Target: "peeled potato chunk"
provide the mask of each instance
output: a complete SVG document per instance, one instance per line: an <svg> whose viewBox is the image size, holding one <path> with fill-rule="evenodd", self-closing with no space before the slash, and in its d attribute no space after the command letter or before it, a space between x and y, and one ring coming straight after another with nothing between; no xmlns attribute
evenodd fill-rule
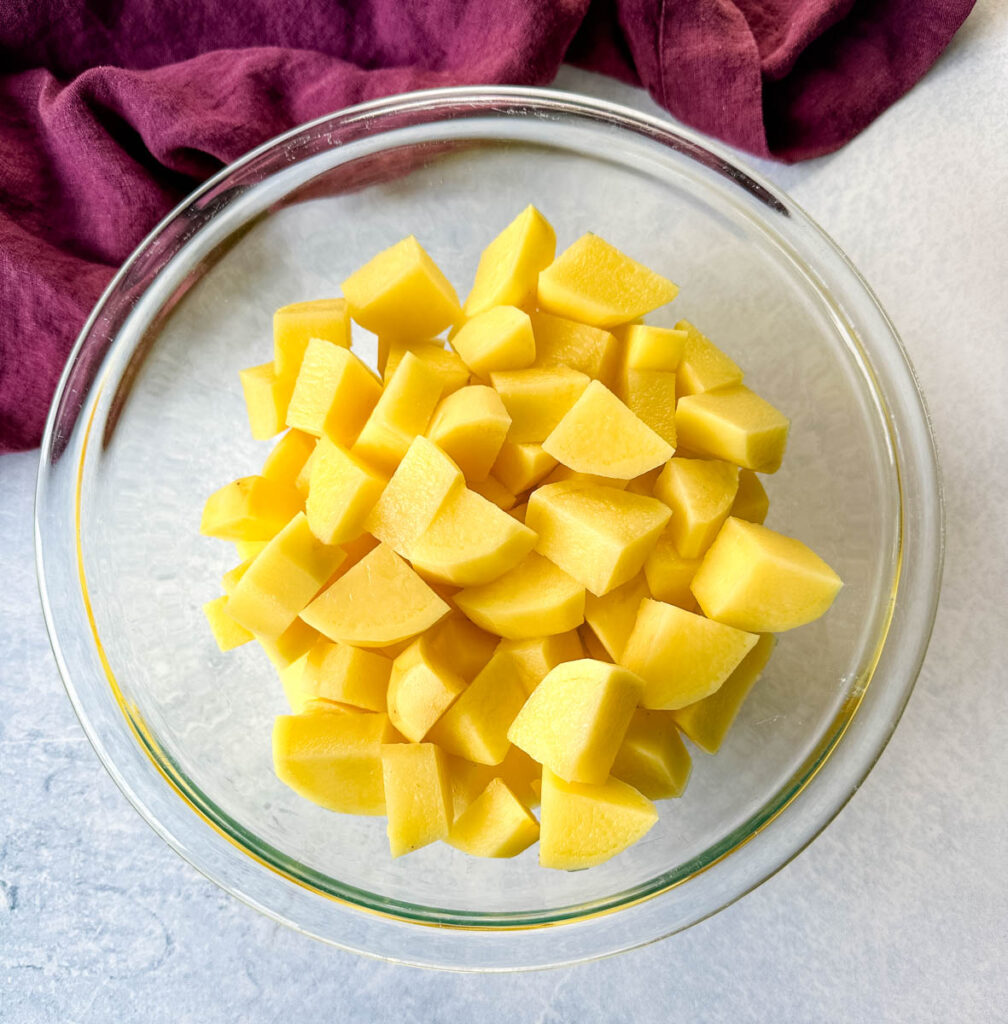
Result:
<svg viewBox="0 0 1008 1024"><path fill-rule="evenodd" d="M675 448L679 439L676 424L676 374L670 371L629 367L624 370L617 390L620 398L633 413L671 446Z"/></svg>
<svg viewBox="0 0 1008 1024"><path fill-rule="evenodd" d="M306 510L309 525L315 535L325 544L340 544L355 539L363 530L365 521L386 487L386 478L370 468L367 464L339 445L324 436L318 443L318 448L312 464Z"/></svg>
<svg viewBox="0 0 1008 1024"><path fill-rule="evenodd" d="M317 444L317 438L298 430L288 430L272 449L263 464L261 476L274 482L289 487L295 487L299 474Z"/></svg>
<svg viewBox="0 0 1008 1024"><path fill-rule="evenodd" d="M530 315L535 341L535 366L550 366L563 365L582 372L595 379L610 381L616 369L619 347L616 337L608 331L572 320L539 312Z"/></svg>
<svg viewBox="0 0 1008 1024"><path fill-rule="evenodd" d="M479 628L458 611L453 610L428 631L425 635L431 650L439 658L451 665L466 682L471 681L491 658L499 642L499 638Z"/></svg>
<svg viewBox="0 0 1008 1024"><path fill-rule="evenodd" d="M231 650L254 639L253 634L233 619L228 613L228 598L226 594L202 605L203 609L218 647L223 652Z"/></svg>
<svg viewBox="0 0 1008 1024"><path fill-rule="evenodd" d="M546 675L559 664L584 658L584 652L576 629L564 633L521 640L501 640L498 649L511 657L513 667L518 675L526 694L530 694Z"/></svg>
<svg viewBox="0 0 1008 1024"><path fill-rule="evenodd" d="M303 688L306 697L322 699L370 711L385 711L386 697L392 665L391 660L378 653L344 644L323 641L316 644L308 653L302 666Z"/></svg>
<svg viewBox="0 0 1008 1024"><path fill-rule="evenodd" d="M556 460L542 449L541 445L532 443L517 444L506 439L502 445L492 469L493 475L516 495L528 489L545 477L557 464Z"/></svg>
<svg viewBox="0 0 1008 1024"><path fill-rule="evenodd" d="M510 428L511 420L499 396L492 388L485 386L467 386L443 398L434 413L426 435L456 462L468 481L482 481L488 476Z"/></svg>
<svg viewBox="0 0 1008 1024"><path fill-rule="evenodd" d="M344 298L332 298L293 303L279 308L273 315L274 365L277 377L293 379L298 373L309 339L314 338L347 348L351 345L349 310Z"/></svg>
<svg viewBox="0 0 1008 1024"><path fill-rule="evenodd" d="M385 381L389 381L407 351L428 365L442 381L442 395L448 395L467 385L470 377L469 369L454 351L445 348L441 341L425 341L421 342L390 342L384 359L379 358L379 365Z"/></svg>
<svg viewBox="0 0 1008 1024"><path fill-rule="evenodd" d="M621 335L623 355L623 365L628 369L674 372L678 366L684 351L688 333L684 330L664 328L645 324L633 324L622 329Z"/></svg>
<svg viewBox="0 0 1008 1024"><path fill-rule="evenodd" d="M730 511L731 516L751 522L762 524L767 516L769 509L769 499L760 479L753 470L741 469L739 473L739 483L738 490Z"/></svg>
<svg viewBox="0 0 1008 1024"><path fill-rule="evenodd" d="M409 740L418 744L434 724L466 687L466 682L440 653L432 648L425 635L411 643L393 662L387 692L387 705L390 722Z"/></svg>
<svg viewBox="0 0 1008 1024"><path fill-rule="evenodd" d="M203 511L200 527L201 534L226 540L243 541L266 541L274 535L295 515L304 507L301 498L295 488L258 476L248 476L229 483L215 492L208 498Z"/></svg>
<svg viewBox="0 0 1008 1024"><path fill-rule="evenodd" d="M490 374L491 383L499 395L511 419L507 440L515 444L535 443L539 444L545 440L589 385L590 379L587 375L564 366L556 366L495 373Z"/></svg>
<svg viewBox="0 0 1008 1024"><path fill-rule="evenodd" d="M738 468L727 462L676 457L670 460L656 482L653 493L672 509L672 517L669 527L669 536L677 551L685 558L697 558L708 548L728 516L738 490Z"/></svg>
<svg viewBox="0 0 1008 1024"><path fill-rule="evenodd" d="M447 838L449 845L473 856L496 858L513 857L533 844L539 838L539 824L536 818L501 778L493 778L484 790L460 815L453 824Z"/></svg>
<svg viewBox="0 0 1008 1024"><path fill-rule="evenodd" d="M644 572L651 597L659 601L676 605L689 611L696 611L698 606L689 586L701 562L701 558L685 558L678 553L668 528L658 540L644 564Z"/></svg>
<svg viewBox="0 0 1008 1024"><path fill-rule="evenodd" d="M475 481L470 484L470 489L486 499L503 511L508 512L513 508L517 500L516 495L491 475L479 481Z"/></svg>
<svg viewBox="0 0 1008 1024"><path fill-rule="evenodd" d="M527 313L513 306L497 306L479 314L466 322L450 340L452 346L466 365L480 378L487 378L492 371L518 370L530 366L535 358L535 343L531 322Z"/></svg>
<svg viewBox="0 0 1008 1024"><path fill-rule="evenodd" d="M281 432L285 427L288 406L294 386L294 377L281 377L276 374L273 361L240 371L240 376L252 437L257 440L265 440Z"/></svg>
<svg viewBox="0 0 1008 1024"><path fill-rule="evenodd" d="M711 342L692 324L684 320L676 323L676 329L685 332L686 337L681 358L677 366L677 388L679 396L695 394L742 383L743 372L731 359Z"/></svg>
<svg viewBox="0 0 1008 1024"><path fill-rule="evenodd" d="M649 799L654 800L678 797L684 792L691 773L692 761L676 725L675 712L641 709L634 712L612 767L612 775L631 785Z"/></svg>
<svg viewBox="0 0 1008 1024"><path fill-rule="evenodd" d="M635 624L641 601L651 596L647 580L640 574L600 597L590 593L586 595L585 620L611 660L618 662Z"/></svg>
<svg viewBox="0 0 1008 1024"><path fill-rule="evenodd" d="M505 782L512 793L528 808L538 807L542 773L542 767L521 750L512 745L502 761L496 765L478 764L453 755L448 755L449 773L451 778L455 819L486 789L493 779L498 778Z"/></svg>
<svg viewBox="0 0 1008 1024"><path fill-rule="evenodd" d="M399 857L448 836L452 821L452 807L451 788L445 756L439 748L429 743L392 743L381 746L381 761L388 821L387 830L392 856Z"/></svg>

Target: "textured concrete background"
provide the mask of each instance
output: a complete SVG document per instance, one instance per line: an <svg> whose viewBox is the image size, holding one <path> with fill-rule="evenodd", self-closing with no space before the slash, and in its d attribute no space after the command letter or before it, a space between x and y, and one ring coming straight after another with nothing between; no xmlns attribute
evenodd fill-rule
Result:
<svg viewBox="0 0 1008 1024"><path fill-rule="evenodd" d="M0 458L0 1020L98 1022L327 1021L679 1021L1004 1021L1008 989L1008 702L1003 666L1008 560L1008 294L1003 253L1008 227L1008 5L983 2L926 81L840 154L792 168L762 166L842 245L875 288L904 338L930 405L943 464L948 512L948 550L944 592L930 654L902 724L872 775L832 826L802 856L746 899L681 936L599 964L516 976L460 976L393 967L331 949L270 922L205 881L162 843L134 812L102 769L76 722L49 650L34 583L31 520L34 455ZM641 93L567 70L558 85L653 109Z"/></svg>

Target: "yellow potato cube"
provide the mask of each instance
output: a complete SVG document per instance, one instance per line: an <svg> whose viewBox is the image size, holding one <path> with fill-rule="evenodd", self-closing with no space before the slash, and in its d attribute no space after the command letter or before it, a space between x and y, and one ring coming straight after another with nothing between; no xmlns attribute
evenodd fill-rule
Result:
<svg viewBox="0 0 1008 1024"><path fill-rule="evenodd" d="M542 770L541 766L518 748L511 745L503 761L496 765L479 764L448 754L449 774L451 778L455 820L482 793L493 779L500 778L516 797L529 809L539 804L538 786L541 786Z"/></svg>
<svg viewBox="0 0 1008 1024"><path fill-rule="evenodd" d="M676 406L675 425L683 445L700 454L725 460L755 471L773 473L779 468L784 454L790 423L776 408L742 384L682 397Z"/></svg>
<svg viewBox="0 0 1008 1024"><path fill-rule="evenodd" d="M273 637L257 634L255 638L275 668L282 673L303 658L319 642L323 639L320 633L298 618L285 630L277 636Z"/></svg>
<svg viewBox="0 0 1008 1024"><path fill-rule="evenodd" d="M381 654L339 643L321 641L309 651L303 665L303 688L306 696L372 711L386 711L386 695L393 663Z"/></svg>
<svg viewBox="0 0 1008 1024"><path fill-rule="evenodd" d="M395 738L386 714L361 713L357 714L300 714L279 716L275 719L273 733L273 755L275 771L279 779L302 796L323 807L340 812L367 815L380 815L386 812L382 765L382 746Z"/></svg>
<svg viewBox="0 0 1008 1024"><path fill-rule="evenodd" d="M490 377L492 385L499 394L512 422L506 439L515 444L541 444L557 425L589 385L590 379L587 375L563 366L491 373Z"/></svg>
<svg viewBox="0 0 1008 1024"><path fill-rule="evenodd" d="M782 632L815 620L827 611L842 586L842 580L828 564L803 543L757 524L729 517L706 554L690 586L706 615L728 625L754 632Z"/></svg>
<svg viewBox="0 0 1008 1024"><path fill-rule="evenodd" d="M750 469L741 469L739 475L739 487L730 512L731 516L751 522L762 524L767 516L769 509L769 500L766 492L758 476Z"/></svg>
<svg viewBox="0 0 1008 1024"><path fill-rule="evenodd" d="M641 839L656 823L658 816L653 804L630 785L611 777L600 785L567 782L545 769L542 782L539 862L542 867L566 870L578 870L603 863Z"/></svg>
<svg viewBox="0 0 1008 1024"><path fill-rule="evenodd" d="M383 647L408 639L424 631L448 613L449 607L388 545L380 544L318 596L301 614L302 619L331 640L368 648Z"/></svg>
<svg viewBox="0 0 1008 1024"><path fill-rule="evenodd" d="M536 818L501 778L493 778L483 791L462 813L452 826L447 839L448 844L473 856L503 858L516 856L537 841L539 836L539 824Z"/></svg>
<svg viewBox="0 0 1008 1024"><path fill-rule="evenodd" d="M272 449L264 462L260 476L288 487L296 487L299 475L317 443L317 439L313 436L297 430L288 430Z"/></svg>
<svg viewBox="0 0 1008 1024"><path fill-rule="evenodd" d="M530 366L535 359L536 351L531 322L527 313L513 306L496 306L474 317L461 326L450 342L455 351L475 375L485 379L491 372L517 370Z"/></svg>
<svg viewBox="0 0 1008 1024"><path fill-rule="evenodd" d="M581 624L584 613L584 587L547 559L533 552L514 568L487 584L463 589L454 598L457 607L478 626L500 636L512 639L526 639L569 631Z"/></svg>
<svg viewBox="0 0 1008 1024"><path fill-rule="evenodd" d="M506 439L502 445L492 469L493 476L516 495L528 489L545 477L557 464L556 460L542 449L540 444L530 443L518 444Z"/></svg>
<svg viewBox="0 0 1008 1024"><path fill-rule="evenodd" d="M717 753L747 696L763 672L776 644L776 638L771 634L764 634L729 677L715 693L697 702L670 713L681 730L699 747L710 754Z"/></svg>
<svg viewBox="0 0 1008 1024"><path fill-rule="evenodd" d="M340 544L355 539L363 531L365 521L379 499L386 485L386 480L353 454L324 436L319 442L312 466L306 508L307 519L313 533L325 544Z"/></svg>
<svg viewBox="0 0 1008 1024"><path fill-rule="evenodd" d="M673 711L710 695L726 680L758 640L758 636L706 618L669 604L646 599L641 602L636 622L621 656L621 663L644 680L646 685L641 703L646 708Z"/></svg>
<svg viewBox="0 0 1008 1024"><path fill-rule="evenodd" d="M566 481L540 486L530 495L525 525L538 534L535 551L548 558L596 596L605 594L636 576L669 520L670 510L659 500L609 487Z"/></svg>
<svg viewBox="0 0 1008 1024"><path fill-rule="evenodd" d="M277 376L281 378L294 378L298 374L307 344L311 338L316 338L347 348L351 345L351 334L349 312L346 301L341 298L292 303L277 310L273 315L274 365Z"/></svg>
<svg viewBox="0 0 1008 1024"><path fill-rule="evenodd" d="M738 489L738 468L726 462L676 457L670 460L655 484L654 494L672 509L672 517L669 528L669 536L677 551L686 558L697 558L709 547L728 516Z"/></svg>
<svg viewBox="0 0 1008 1024"><path fill-rule="evenodd" d="M486 499L470 490L463 488L451 494L424 533L409 546L407 555L417 571L436 581L467 587L490 583L519 564L532 550L536 542L536 534Z"/></svg>
<svg viewBox="0 0 1008 1024"><path fill-rule="evenodd" d="M561 663L579 660L585 656L577 630L571 630L563 633L522 640L501 640L498 649L508 654L525 692L528 696L549 672Z"/></svg>
<svg viewBox="0 0 1008 1024"><path fill-rule="evenodd" d="M644 690L644 681L620 666L590 659L562 663L549 672L527 699L508 730L508 739L547 769L569 782L602 783L607 777L632 715Z"/></svg>
<svg viewBox="0 0 1008 1024"><path fill-rule="evenodd" d="M549 223L535 207L529 205L486 247L481 256L472 289L463 307L466 317L473 317L495 306L523 306L535 296L539 272L553 261L556 243L555 232Z"/></svg>
<svg viewBox="0 0 1008 1024"><path fill-rule="evenodd" d="M442 380L442 394L446 396L469 384L470 372L468 368L454 351L445 348L440 341L426 341L422 342L391 343L383 369L384 381L390 380L407 350L429 365Z"/></svg>
<svg viewBox="0 0 1008 1024"><path fill-rule="evenodd" d="M498 644L498 638L482 630L457 611L452 611L428 631L425 636L432 655L451 667L468 683L486 666Z"/></svg>
<svg viewBox="0 0 1008 1024"><path fill-rule="evenodd" d="M294 487L301 496L303 502L306 501L309 490L310 478L312 468L315 456L318 449L318 439L314 439L315 444L302 466L297 475L294 482Z"/></svg>
<svg viewBox="0 0 1008 1024"><path fill-rule="evenodd" d="M278 675L286 698L293 714L299 714L304 713L310 704L317 699L309 690L305 674L305 667L309 651L305 653L287 665L280 664L276 665Z"/></svg>
<svg viewBox="0 0 1008 1024"><path fill-rule="evenodd" d="M677 443L676 414L676 373L662 370L627 368L623 373L618 390L619 396L630 410L674 449Z"/></svg>
<svg viewBox="0 0 1008 1024"><path fill-rule="evenodd" d="M382 744L381 757L388 824L387 830L392 856L399 857L436 841L447 838L452 824L453 807L445 754L432 743Z"/></svg>
<svg viewBox="0 0 1008 1024"><path fill-rule="evenodd" d="M644 564L644 572L650 594L654 599L695 612L698 607L690 589L691 582L701 562L701 557L685 558L678 553L669 530L666 530L658 540Z"/></svg>
<svg viewBox="0 0 1008 1024"><path fill-rule="evenodd" d="M484 479L470 483L470 489L492 503L505 512L509 512L514 506L517 500L517 496L513 493L494 477L490 475Z"/></svg>
<svg viewBox="0 0 1008 1024"><path fill-rule="evenodd" d="M678 366L684 351L687 335L685 330L672 329L643 324L634 324L622 329L621 334L624 367L628 369L674 372Z"/></svg>
<svg viewBox="0 0 1008 1024"><path fill-rule="evenodd" d="M424 635L410 644L393 662L387 695L387 705L390 722L409 740L417 744L424 739L430 729L466 687L466 682L437 651L432 648Z"/></svg>
<svg viewBox="0 0 1008 1024"><path fill-rule="evenodd" d="M255 557L267 544L269 540L257 540L253 541L237 540L234 542L237 555L244 560L249 560Z"/></svg>
<svg viewBox="0 0 1008 1024"><path fill-rule="evenodd" d="M352 540L340 545L346 556L326 582L326 586L330 586L379 544L378 540L368 533L363 533Z"/></svg>
<svg viewBox="0 0 1008 1024"><path fill-rule="evenodd" d="M436 368L407 352L400 362L354 444L354 453L388 473L392 474L414 439L424 433L442 393L443 381Z"/></svg>
<svg viewBox="0 0 1008 1024"><path fill-rule="evenodd" d="M498 394L491 387L476 385L462 388L443 398L435 410L426 435L453 459L469 481L482 481L488 476L510 428L511 420Z"/></svg>
<svg viewBox="0 0 1008 1024"><path fill-rule="evenodd" d="M713 344L692 324L684 320L676 323L676 329L685 332L686 338L681 359L677 367L677 390L680 397L739 384L743 381L743 372L730 358Z"/></svg>
<svg viewBox="0 0 1008 1024"><path fill-rule="evenodd" d="M423 339L433 336L460 320L461 312L454 288L413 236L409 236L395 245L381 252L342 283L342 291L348 302L352 319L373 333L401 340Z"/></svg>
<svg viewBox="0 0 1008 1024"><path fill-rule="evenodd" d="M679 797L684 792L691 773L692 761L676 726L673 712L636 709L612 767L612 775L632 786L647 798L653 800Z"/></svg>
<svg viewBox="0 0 1008 1024"><path fill-rule="evenodd" d="M610 391L599 381L592 381L543 442L542 447L561 463L578 472L620 479L629 479L640 475L670 459L674 449L636 416Z"/></svg>
<svg viewBox="0 0 1008 1024"><path fill-rule="evenodd" d="M324 544L312 532L305 513L298 513L281 531L274 536L241 577L229 597L228 612L234 619L258 636L277 637L288 629L346 556L342 549Z"/></svg>
<svg viewBox="0 0 1008 1024"><path fill-rule="evenodd" d="M604 649L610 661L618 662L635 624L641 601L651 596L647 582L643 575L636 575L630 580L601 596L590 593L586 595L585 620Z"/></svg>
<svg viewBox="0 0 1008 1024"><path fill-rule="evenodd" d="M248 476L229 483L215 492L208 498L203 511L200 528L201 534L226 540L241 541L269 540L273 536L303 508L303 502L295 489L260 476Z"/></svg>
<svg viewBox="0 0 1008 1024"><path fill-rule="evenodd" d="M607 383L611 381L615 373L619 350L616 337L608 331L538 311L530 315L535 341L535 365L544 367L564 365Z"/></svg>
<svg viewBox="0 0 1008 1024"><path fill-rule="evenodd" d="M629 481L586 473L579 473L566 466L559 464L540 482L544 485L565 482L575 483L583 485L591 485L602 486L612 489L623 490L627 488Z"/></svg>
<svg viewBox="0 0 1008 1024"><path fill-rule="evenodd" d="M257 440L265 440L284 430L288 406L294 386L294 376L280 377L276 375L273 361L240 371L240 376L252 437Z"/></svg>
<svg viewBox="0 0 1008 1024"><path fill-rule="evenodd" d="M254 638L253 634L238 623L227 613L228 598L226 594L202 605L203 610L219 649L223 652L231 650L248 642Z"/></svg>
<svg viewBox="0 0 1008 1024"><path fill-rule="evenodd" d="M221 579L222 589L225 595L229 595L252 563L255 556L246 559L238 565L224 573Z"/></svg>

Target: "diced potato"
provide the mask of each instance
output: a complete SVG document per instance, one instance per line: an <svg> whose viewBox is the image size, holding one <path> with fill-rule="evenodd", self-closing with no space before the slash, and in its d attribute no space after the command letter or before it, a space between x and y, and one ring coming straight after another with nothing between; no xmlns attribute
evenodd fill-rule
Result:
<svg viewBox="0 0 1008 1024"><path fill-rule="evenodd" d="M719 750L743 703L762 673L776 644L776 638L771 634L764 634L729 677L715 693L695 703L669 713L685 734L704 751L713 755Z"/></svg>
<svg viewBox="0 0 1008 1024"><path fill-rule="evenodd" d="M630 410L674 449L677 443L676 414L676 376L674 372L651 369L638 369L630 367L623 372L618 390L619 396Z"/></svg>
<svg viewBox="0 0 1008 1024"><path fill-rule="evenodd" d="M734 517L759 524L763 523L769 511L769 499L760 479L751 469L741 469L739 473L739 487L729 514Z"/></svg>
<svg viewBox="0 0 1008 1024"><path fill-rule="evenodd" d="M386 707L386 695L393 663L389 659L375 652L339 643L324 641L315 645L308 653L303 666L304 692L308 696L372 711L384 711Z"/></svg>
<svg viewBox="0 0 1008 1024"><path fill-rule="evenodd" d="M671 459L674 449L636 416L610 391L599 381L592 381L543 442L542 447L561 463L579 472L629 480Z"/></svg>
<svg viewBox="0 0 1008 1024"><path fill-rule="evenodd" d="M730 358L713 344L692 324L684 320L676 323L676 329L686 332L686 339L682 355L677 368L677 389L679 397L700 393L742 383L744 373Z"/></svg>
<svg viewBox="0 0 1008 1024"><path fill-rule="evenodd" d="M303 714L310 704L318 698L310 691L306 677L305 668L310 649L288 664L276 664L277 672L286 698L293 714Z"/></svg>
<svg viewBox="0 0 1008 1024"><path fill-rule="evenodd" d="M644 681L621 666L588 659L559 664L552 669L527 699L508 730L508 740L565 781L601 784L606 780L632 715L644 691Z"/></svg>
<svg viewBox="0 0 1008 1024"><path fill-rule="evenodd" d="M417 570L433 580L468 587L489 583L515 567L531 552L536 542L536 534L485 498L464 487L451 494L422 535L409 545L407 555Z"/></svg>
<svg viewBox="0 0 1008 1024"><path fill-rule="evenodd" d="M482 253L472 289L463 307L466 317L473 317L495 306L522 306L534 298L539 272L553 261L556 243L555 232L549 223L535 207L530 205L493 240Z"/></svg>
<svg viewBox="0 0 1008 1024"><path fill-rule="evenodd" d="M542 767L517 747L511 745L503 761L496 765L479 764L453 755L448 755L449 774L451 779L454 809L454 815L456 819L486 788L493 779L498 778L505 782L510 790L527 808L538 807L542 773Z"/></svg>
<svg viewBox="0 0 1008 1024"><path fill-rule="evenodd" d="M535 341L535 365L544 367L564 365L607 383L611 383L615 373L619 349L615 336L608 331L575 321L541 312L530 314Z"/></svg>
<svg viewBox="0 0 1008 1024"><path fill-rule="evenodd" d="M484 480L489 474L510 428L511 420L500 398L491 387L475 385L462 388L442 399L434 413L427 431L427 436L452 458L469 482Z"/></svg>
<svg viewBox="0 0 1008 1024"><path fill-rule="evenodd" d="M490 378L493 386L500 396L512 422L506 439L515 444L541 444L557 425L589 385L590 379L587 375L563 366L492 373Z"/></svg>
<svg viewBox="0 0 1008 1024"><path fill-rule="evenodd" d="M629 481L594 474L577 472L562 464L558 465L542 479L541 484L545 485L563 482L569 482L584 485L593 485L602 486L612 489L622 490L627 488Z"/></svg>
<svg viewBox="0 0 1008 1024"><path fill-rule="evenodd" d="M454 598L457 607L480 627L498 635L512 639L526 639L569 631L582 623L584 612L584 587L547 559L533 552L514 568L489 583L461 590Z"/></svg>
<svg viewBox="0 0 1008 1024"><path fill-rule="evenodd" d="M726 680L758 640L758 636L661 602L646 599L641 602L636 622L623 651L621 663L645 680L646 685L641 703L646 709L675 710L710 695Z"/></svg>
<svg viewBox="0 0 1008 1024"><path fill-rule="evenodd" d="M653 800L680 797L684 791L691 775L692 760L679 734L673 712L637 709L634 713L612 767L612 775L632 786L647 798Z"/></svg>
<svg viewBox="0 0 1008 1024"><path fill-rule="evenodd" d="M432 337L461 318L461 312L455 290L434 262L413 236L409 236L393 246L381 252L342 283L342 291L347 300L352 318L372 333L406 341Z"/></svg>
<svg viewBox="0 0 1008 1024"><path fill-rule="evenodd" d="M630 785L611 777L600 785L566 782L547 770L543 772L540 823L540 843L539 862L542 867L569 870L578 870L603 863L641 839L656 823L658 815L653 804Z"/></svg>
<svg viewBox="0 0 1008 1024"><path fill-rule="evenodd" d="M489 475L484 479L470 484L470 489L479 495L491 502L503 511L508 512L513 508L517 500L517 496L493 476Z"/></svg>
<svg viewBox="0 0 1008 1024"><path fill-rule="evenodd" d="M254 557L249 557L222 575L221 581L223 593L229 596L246 571L252 564Z"/></svg>
<svg viewBox="0 0 1008 1024"><path fill-rule="evenodd" d="M381 543L316 598L301 614L302 619L331 640L369 648L384 647L416 636L442 618L450 608L388 545Z"/></svg>
<svg viewBox="0 0 1008 1024"><path fill-rule="evenodd" d="M521 640L501 640L498 649L509 654L526 694L530 694L548 673L559 664L577 660L585 657L581 642L576 629L564 633Z"/></svg>
<svg viewBox="0 0 1008 1024"><path fill-rule="evenodd" d="M503 858L515 856L536 842L539 836L539 824L536 818L501 778L494 778L477 798L467 807L453 824L447 839L448 844L473 856Z"/></svg>
<svg viewBox="0 0 1008 1024"><path fill-rule="evenodd" d="M452 611L428 631L425 635L432 653L455 670L468 683L486 666L498 644L498 638L479 628L458 611Z"/></svg>
<svg viewBox="0 0 1008 1024"><path fill-rule="evenodd" d="M263 464L261 475L265 478L288 487L296 487L299 475L317 443L317 438L298 430L288 430L272 449Z"/></svg>
<svg viewBox="0 0 1008 1024"><path fill-rule="evenodd" d="M585 620L607 653L608 660L619 661L636 620L641 601L651 596L646 578L641 573L600 597L590 593L586 594Z"/></svg>
<svg viewBox="0 0 1008 1024"><path fill-rule="evenodd" d="M497 306L469 319L450 340L451 345L471 371L481 378L487 378L491 372L517 370L530 366L535 359L536 351L531 322L527 313L513 306Z"/></svg>
<svg viewBox="0 0 1008 1024"><path fill-rule="evenodd" d="M816 620L829 608L842 586L841 578L825 561L799 540L785 536L761 525L729 517L708 551L690 586L706 615L731 626L756 632L782 632Z"/></svg>
<svg viewBox="0 0 1008 1024"><path fill-rule="evenodd" d="M226 594L202 605L203 609L218 647L223 652L229 651L254 639L253 634L238 623L228 613L228 598Z"/></svg>
<svg viewBox="0 0 1008 1024"><path fill-rule="evenodd" d="M452 796L445 755L432 743L382 744L381 757L388 822L387 830L392 856L399 857L438 840L447 839L452 823Z"/></svg>
<svg viewBox="0 0 1008 1024"><path fill-rule="evenodd" d="M293 378L298 374L308 341L313 337L347 348L351 345L351 334L349 312L345 299L336 298L293 303L277 310L273 315L274 365L277 376L283 378Z"/></svg>
<svg viewBox="0 0 1008 1024"><path fill-rule="evenodd" d="M306 508L308 523L316 537L326 544L340 544L355 539L363 531L365 521L381 496L386 484L386 479L353 454L324 436L319 442L312 466Z"/></svg>
<svg viewBox="0 0 1008 1024"><path fill-rule="evenodd" d="M386 812L382 765L382 746L395 738L386 714L304 714L279 716L275 719L273 733L273 754L275 771L280 780L304 797L330 810L366 815L380 815Z"/></svg>
<svg viewBox="0 0 1008 1024"><path fill-rule="evenodd" d="M282 673L301 659L319 642L323 639L320 633L298 617L283 633L275 637L256 635L257 641L275 668Z"/></svg>
<svg viewBox="0 0 1008 1024"><path fill-rule="evenodd" d="M599 327L607 328L626 323L671 301L679 293L676 285L623 253L596 235L586 234L576 241L538 276L538 305L546 311Z"/></svg>
<svg viewBox="0 0 1008 1024"><path fill-rule="evenodd" d="M492 469L493 476L516 495L530 488L548 474L557 464L556 460L542 449L541 444L529 443L518 444L506 439L502 446Z"/></svg>
<svg viewBox="0 0 1008 1024"><path fill-rule="evenodd" d="M246 476L226 485L215 492L208 499L203 510L200 528L201 534L226 540L243 541L269 540L273 536L303 508L303 502L295 489L260 476Z"/></svg>
<svg viewBox="0 0 1008 1024"><path fill-rule="evenodd" d="M380 543L377 538L368 533L363 533L354 539L339 546L346 552L346 558L339 565L326 582L325 587L330 586L354 566Z"/></svg>
<svg viewBox="0 0 1008 1024"><path fill-rule="evenodd" d="M677 606L689 611L695 611L699 608L689 586L701 562L701 558L685 558L679 554L671 537L671 532L667 529L659 538L644 564L644 570L650 595L656 600Z"/></svg>
<svg viewBox="0 0 1008 1024"><path fill-rule="evenodd" d="M272 361L240 371L240 375L252 437L257 440L265 440L284 430L288 406L294 386L294 376L282 377L277 375Z"/></svg>
<svg viewBox="0 0 1008 1024"><path fill-rule="evenodd" d="M388 685L387 704L390 721L408 740L417 743L424 739L430 729L466 687L466 682L443 656L422 636L411 643L394 661Z"/></svg>
<svg viewBox="0 0 1008 1024"><path fill-rule="evenodd" d="M424 342L389 343L387 356L382 365L382 370L385 381L390 380L407 350L429 365L442 380L442 395L448 395L467 385L470 377L469 369L456 352L445 348L440 341L422 341Z"/></svg>
<svg viewBox="0 0 1008 1024"><path fill-rule="evenodd" d="M697 558L709 547L728 516L738 489L738 468L726 462L676 457L670 460L656 482L653 493L672 509L672 518L669 527L669 536L677 551L685 558Z"/></svg>
<svg viewBox="0 0 1008 1024"><path fill-rule="evenodd" d="M244 560L250 560L256 556L267 544L269 540L256 540L252 541L242 540L236 540L234 543L238 557Z"/></svg>
<svg viewBox="0 0 1008 1024"><path fill-rule="evenodd" d="M277 637L290 627L301 611L325 583L346 555L340 548L324 544L313 534L305 514L299 512L265 547L242 576L229 597L228 612L238 622L258 636Z"/></svg>
<svg viewBox="0 0 1008 1024"><path fill-rule="evenodd" d="M674 372L678 366L684 351L687 335L686 330L672 329L642 324L633 324L623 329L621 336L623 351L623 366L628 369Z"/></svg>

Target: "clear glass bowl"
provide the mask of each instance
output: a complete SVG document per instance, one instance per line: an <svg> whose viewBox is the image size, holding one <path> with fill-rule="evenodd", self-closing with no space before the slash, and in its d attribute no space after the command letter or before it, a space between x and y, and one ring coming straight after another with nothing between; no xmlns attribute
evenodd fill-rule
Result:
<svg viewBox="0 0 1008 1024"><path fill-rule="evenodd" d="M639 945L685 928L739 898L788 861L819 832L857 788L887 741L913 686L932 626L941 568L941 496L928 422L913 375L892 326L849 261L789 199L705 142L660 121L604 103L539 89L446 89L366 104L303 126L260 148L209 181L162 222L118 273L85 326L64 376L43 443L36 507L38 574L51 640L71 699L103 763L142 815L187 861L235 895L300 930L347 948L409 963L468 969L508 969L579 961ZM603 866L572 874L539 869L534 848L512 862L479 861L439 844L393 862L387 852L383 820L331 815L279 784L271 769L270 723L286 706L275 675L253 646L219 654L200 611L235 558L231 547L197 533L203 500L216 486L258 467L268 446L249 441L237 370L270 357L272 309L290 301L332 295L347 272L406 233L414 233L464 293L482 245L530 201L556 225L561 246L591 229L681 284L671 315L694 320L745 367L751 384L793 418L785 467L769 481L772 525L803 538L839 570L847 585L825 619L786 635L719 755L697 754L687 795L661 805L660 822L642 842Z"/></svg>

